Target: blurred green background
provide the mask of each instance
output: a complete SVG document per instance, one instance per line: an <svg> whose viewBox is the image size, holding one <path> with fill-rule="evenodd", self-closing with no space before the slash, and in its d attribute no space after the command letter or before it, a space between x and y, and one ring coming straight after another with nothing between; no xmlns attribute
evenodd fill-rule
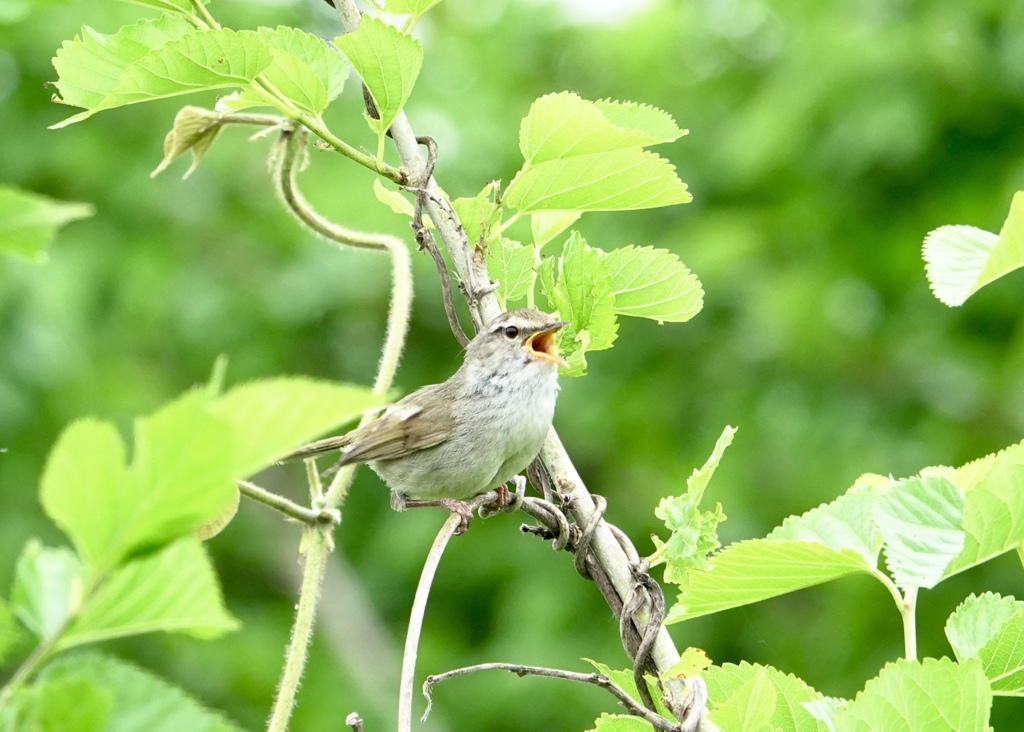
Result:
<svg viewBox="0 0 1024 732"><path fill-rule="evenodd" d="M1024 437L1024 273L1005 277L953 311L930 296L919 255L923 235L939 225L960 222L998 231L1013 193L1024 185L1024 2L1001 0L700 0L591 3L547 0L446 0L419 24L427 59L408 111L416 132L434 136L440 145L439 180L452 195L472 195L494 177L507 181L518 167L517 125L535 97L557 90L650 103L670 111L690 135L662 149L694 192L694 203L673 209L585 216L579 228L592 244L607 249L632 243L670 248L700 276L706 291L705 311L684 326L625 321L615 349L591 355L589 376L565 382L555 424L589 487L610 499L609 516L647 553L659 497L680 492L726 423L741 428L708 492L730 517L720 529L724 542L763 535L785 517L835 498L865 471L905 476L931 464L960 464ZM35 492L47 451L66 422L86 414L112 419L127 430L132 419L207 377L218 353L230 356L230 382L293 372L369 384L376 365L388 290L388 262L380 256L334 250L299 228L279 207L266 173L267 140L248 142L245 130L227 130L187 182L182 162L150 181L176 110L184 103L213 105L213 97L171 100L114 110L62 131L45 128L75 111L50 103L51 55L85 23L108 34L148 11L129 4L16 0L0 14L0 181L98 207L97 216L64 229L44 266L0 259L0 588L6 594L15 557L29 536L65 541L42 515ZM593 587L574 575L569 558L518 532L519 517L499 516L452 542L439 572L426 621L418 675L496 660L585 670L582 656L624 667L615 620ZM364 469L344 511L339 547L293 729L337 730L352 709L366 718L368 732L393 727L397 674L390 654L400 646L418 572L442 514L390 512L383 486ZM159 635L109 645L109 650L156 670L250 729L261 729L274 691L295 599L298 530L260 506L244 505L237 518L210 546L241 631L213 642ZM793 673L828 695L850 696L903 648L898 614L880 584L860 577L672 627L679 646L702 646L716 662L761 661ZM583 730L614 702L602 692L547 680L481 675L451 682L435 691L434 729ZM375 201L366 172L332 153L314 153L302 187L325 213L348 225L410 236L406 222ZM403 391L447 377L459 362L429 260L419 255L413 333L398 379ZM1024 595L1020 560L1009 554L921 594L919 617L921 654L952 655L941 633L945 618L970 591ZM330 8L313 0L217 1L210 7L234 27L292 24L330 38L340 31ZM373 149L352 84L328 118L341 136ZM281 468L259 478L267 486L300 498L301 470ZM995 729L1018 729L1024 701L996 699Z"/></svg>

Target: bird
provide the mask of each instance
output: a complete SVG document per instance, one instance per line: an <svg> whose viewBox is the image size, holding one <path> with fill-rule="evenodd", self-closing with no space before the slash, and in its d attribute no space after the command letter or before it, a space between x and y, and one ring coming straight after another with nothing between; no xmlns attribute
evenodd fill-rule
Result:
<svg viewBox="0 0 1024 732"><path fill-rule="evenodd" d="M569 324L532 307L503 312L480 330L466 348L464 363L446 382L421 387L387 408L379 417L342 435L311 442L286 456L285 460L313 457L338 450L342 456L329 472L351 463L366 463L391 489L391 505L395 510L424 506L441 506L462 517L455 533L466 531L471 515L466 499L502 487L528 466L539 453L552 423L558 390L558 368L569 364L557 353L556 333Z"/></svg>

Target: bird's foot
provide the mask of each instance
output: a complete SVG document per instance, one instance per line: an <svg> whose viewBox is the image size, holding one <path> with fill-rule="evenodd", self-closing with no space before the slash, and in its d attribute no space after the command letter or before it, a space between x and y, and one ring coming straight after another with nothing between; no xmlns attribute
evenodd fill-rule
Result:
<svg viewBox="0 0 1024 732"><path fill-rule="evenodd" d="M470 507L465 501L449 498L445 498L430 500L422 500L410 499L399 494L401 503L399 509L425 507L442 507L447 509L454 515L459 516L460 522L453 533L458 536L466 531L472 518L472 513Z"/></svg>

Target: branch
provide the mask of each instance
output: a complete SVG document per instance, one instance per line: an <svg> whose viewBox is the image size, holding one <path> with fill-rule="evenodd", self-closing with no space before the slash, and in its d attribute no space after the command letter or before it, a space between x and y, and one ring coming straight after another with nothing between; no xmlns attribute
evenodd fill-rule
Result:
<svg viewBox="0 0 1024 732"><path fill-rule="evenodd" d="M318 510L305 507L248 481L244 480L237 480L236 483L241 493L250 498L277 510L294 519L302 522L310 526L325 525L334 526L341 522L340 513L335 509L322 508Z"/></svg>
<svg viewBox="0 0 1024 732"><path fill-rule="evenodd" d="M656 729L665 732L680 732L684 727L644 707L631 697L625 690L603 674L595 673L580 673L548 668L505 663L483 663L450 671L440 674L428 676L423 685L423 693L428 703L427 709L423 717L424 722L430 712L431 702L431 689L433 685L456 677L481 671L494 670L505 670L520 676L532 675L574 681L596 685L608 691L618 699L631 715L643 718Z"/></svg>

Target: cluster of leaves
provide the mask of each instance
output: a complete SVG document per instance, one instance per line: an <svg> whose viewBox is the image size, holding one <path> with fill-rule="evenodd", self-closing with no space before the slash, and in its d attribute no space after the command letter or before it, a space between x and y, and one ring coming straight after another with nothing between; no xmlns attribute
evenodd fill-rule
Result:
<svg viewBox="0 0 1024 732"><path fill-rule="evenodd" d="M209 387L195 389L135 422L132 459L128 462L125 443L113 424L93 419L78 420L65 429L49 456L39 493L45 512L67 535L75 548L43 546L36 538L29 541L19 558L9 601L0 601L0 658L19 646L24 627L39 644L0 694L0 730L100 730L118 727L166 730L227 730L235 728L149 673L114 658L92 652L58 655L65 651L107 639L168 630L210 639L238 627L225 606L214 569L197 535L229 519L238 504L236 480L255 473L310 438L355 417L382 402L366 389L299 378L280 378L241 385L221 394L218 377Z"/></svg>
<svg viewBox="0 0 1024 732"><path fill-rule="evenodd" d="M837 500L786 520L763 539L741 541L709 555L718 544L714 529L721 517L720 507L702 514L696 506L726 443L720 440L707 464L690 479L686 495L663 501L658 513L673 533L667 542L659 542L651 563L666 562L665 579L680 586L678 601L667 615L667 622L678 622L773 597L857 573L876 578L891 592L904 618L909 650L917 646L912 618L918 590L931 588L944 579L1004 553L1024 548L1024 442L957 468L931 467L906 480L867 474ZM969 596L947 620L946 635L957 659L904 659L888 665L852 700L826 698L800 680L771 668L747 664L712 667L704 672L713 705L711 717L723 730L812 730L850 732L873 729L940 730L987 730L992 695L1024 696L1024 602L990 593ZM625 730L608 722L598 730ZM878 568L882 556L888 573Z"/></svg>

